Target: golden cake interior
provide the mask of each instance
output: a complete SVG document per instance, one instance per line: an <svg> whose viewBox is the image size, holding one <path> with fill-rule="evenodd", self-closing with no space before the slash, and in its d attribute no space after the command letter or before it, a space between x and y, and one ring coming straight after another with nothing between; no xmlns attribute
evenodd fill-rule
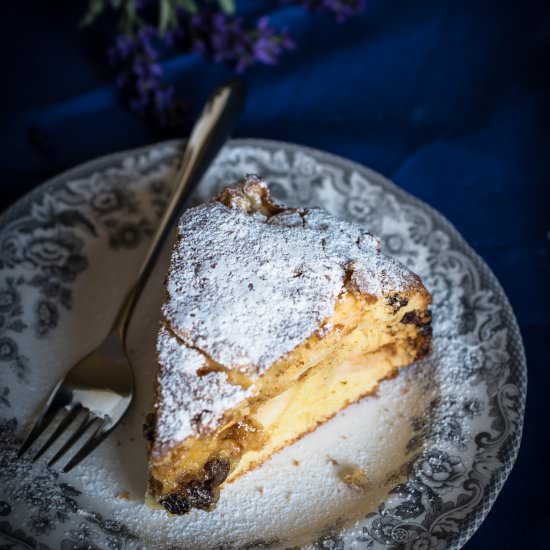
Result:
<svg viewBox="0 0 550 550"><path fill-rule="evenodd" d="M250 397L226 413L216 427L208 433L188 438L160 456L151 458L149 476L149 504L160 502L169 512L184 513L189 506L210 510L219 496L220 485L231 482L269 458L272 454L311 431L348 405L375 391L380 381L393 376L399 368L410 364L430 352L431 335L429 311L430 296L418 278L418 283L406 290L380 297L360 293L350 281L346 283L336 304L332 317L326 319L319 329L299 346L274 364L262 376L253 378L241 371L228 369L208 358L206 367L199 368L198 377L216 369L226 371L231 383L246 388L252 386L255 390ZM238 199L240 207L248 212L259 211L269 214L274 209L256 194L251 196L227 190L218 200L232 206ZM179 336L171 326L165 326L175 336Z"/></svg>

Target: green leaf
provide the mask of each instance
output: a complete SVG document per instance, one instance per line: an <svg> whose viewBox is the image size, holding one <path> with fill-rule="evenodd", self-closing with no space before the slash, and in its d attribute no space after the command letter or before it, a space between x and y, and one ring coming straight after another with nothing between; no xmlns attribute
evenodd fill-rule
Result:
<svg viewBox="0 0 550 550"><path fill-rule="evenodd" d="M158 28L161 35L165 33L174 23L174 14L173 7L170 0L160 0L159 11L159 15Z"/></svg>
<svg viewBox="0 0 550 550"><path fill-rule="evenodd" d="M80 23L81 27L87 26L94 22L95 20L105 8L105 0L89 0L87 10L85 14Z"/></svg>
<svg viewBox="0 0 550 550"><path fill-rule="evenodd" d="M133 0L126 0L125 9L127 21L127 25L131 26L135 19L136 15L135 5L135 1Z"/></svg>
<svg viewBox="0 0 550 550"><path fill-rule="evenodd" d="M195 0L176 0L176 5L178 5L182 7L187 12L192 14L196 13L198 9Z"/></svg>
<svg viewBox="0 0 550 550"><path fill-rule="evenodd" d="M218 0L218 3L221 9L226 13L231 15L235 13L235 0Z"/></svg>

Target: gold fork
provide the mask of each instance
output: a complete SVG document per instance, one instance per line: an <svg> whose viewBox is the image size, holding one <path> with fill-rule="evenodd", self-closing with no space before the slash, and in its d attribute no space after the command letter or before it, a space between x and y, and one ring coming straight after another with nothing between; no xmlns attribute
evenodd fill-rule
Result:
<svg viewBox="0 0 550 550"><path fill-rule="evenodd" d="M241 80L233 80L218 88L210 97L196 123L187 142L173 192L162 217L152 243L134 282L124 298L109 332L98 347L78 361L66 375L56 384L31 430L20 447L18 456L22 456L41 435L57 414L61 416L60 423L32 457L33 461L43 454L61 435L70 432L67 440L47 464L52 465L80 443L79 447L63 468L63 472L68 472L89 454L110 434L126 413L132 401L134 393L134 376L127 352L126 339L127 331L133 311L158 257L163 244L186 198L199 181L235 127L244 105L245 91Z"/></svg>

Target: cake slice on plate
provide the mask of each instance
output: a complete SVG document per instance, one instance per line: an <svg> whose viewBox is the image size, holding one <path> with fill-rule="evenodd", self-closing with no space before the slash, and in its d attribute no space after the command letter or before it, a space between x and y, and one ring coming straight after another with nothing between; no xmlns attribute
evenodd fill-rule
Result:
<svg viewBox="0 0 550 550"><path fill-rule="evenodd" d="M269 456L311 431L346 406L375 391L379 382L394 375L399 369L430 353L431 342L430 296L418 276L398 262L380 253L380 241L360 226L341 221L323 210L286 208L271 200L266 184L255 176L247 176L243 181L226 189L209 203L188 210L181 219L166 284L166 293L157 345L159 367L154 411L147 423L146 435L150 443L148 504L162 506L171 513L182 514L194 507L209 511L215 503L223 486L264 462Z"/></svg>

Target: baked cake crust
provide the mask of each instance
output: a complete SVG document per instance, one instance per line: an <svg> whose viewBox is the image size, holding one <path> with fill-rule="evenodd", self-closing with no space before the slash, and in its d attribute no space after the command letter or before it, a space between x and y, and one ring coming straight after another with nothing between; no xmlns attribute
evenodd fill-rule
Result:
<svg viewBox="0 0 550 550"><path fill-rule="evenodd" d="M256 176L250 176L226 189L211 202L188 210L181 219L166 284L166 293L157 345L159 365L155 409L147 430L150 442L150 468L149 501L159 503L173 513L183 513L193 506L209 510L216 500L219 487L231 473L245 447L253 453L262 447L261 424L251 419L261 407L258 395L273 397L285 392L296 380L314 376L314 369L297 370L301 364L311 367L311 356L328 357L334 344L360 324L364 309L378 303L385 316L400 317L385 336L371 331L361 340L369 349L395 357L381 377L393 376L397 369L430 352L431 332L428 308L431 298L418 276L398 262L380 253L380 241L362 227L339 220L321 209L287 208L271 200L266 184ZM181 464L198 463L198 476L177 474ZM225 437L222 447L216 442L215 454L208 455L208 438L219 437ZM244 403L247 416L232 417L233 411ZM327 419L322 419L294 435L294 440ZM193 454L191 442L200 441L202 455ZM248 469L265 460L266 456L248 460ZM353 400L375 390L354 393ZM398 336L401 348L390 350Z"/></svg>

